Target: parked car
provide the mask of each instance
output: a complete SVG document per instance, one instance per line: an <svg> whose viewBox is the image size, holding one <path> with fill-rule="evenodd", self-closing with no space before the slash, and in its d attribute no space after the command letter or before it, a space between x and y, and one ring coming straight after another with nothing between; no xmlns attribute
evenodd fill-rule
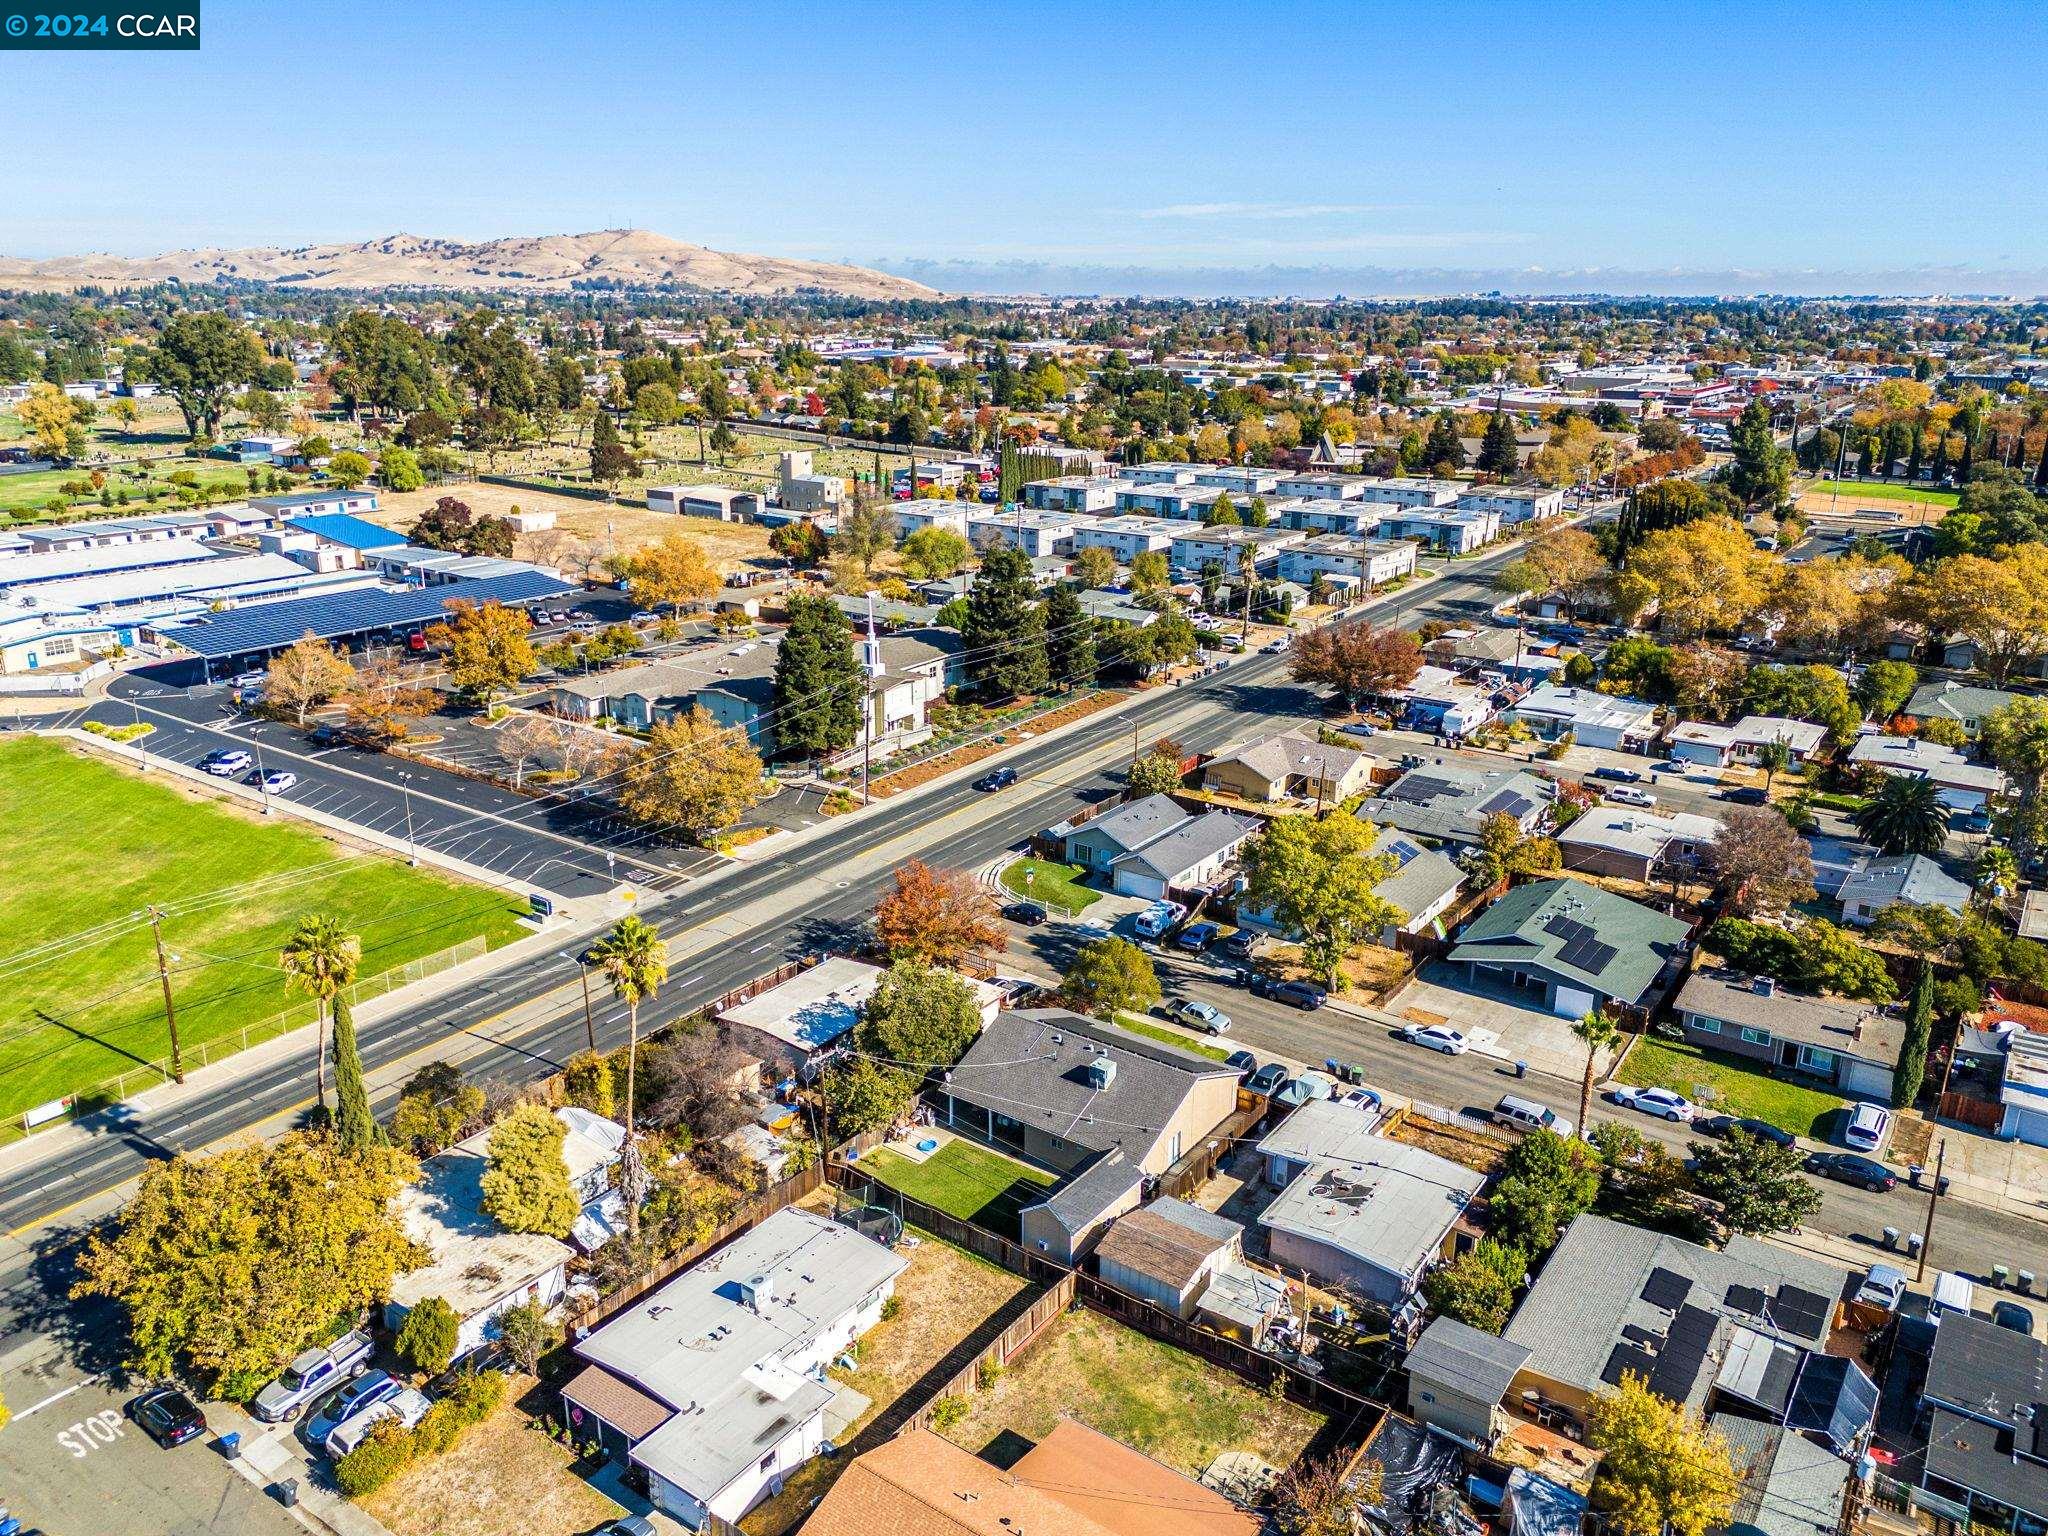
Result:
<svg viewBox="0 0 2048 1536"><path fill-rule="evenodd" d="M404 1385L384 1370L374 1368L335 1389L307 1416L299 1431L307 1445L321 1447L331 1432L366 1407L396 1395Z"/></svg>
<svg viewBox="0 0 2048 1536"><path fill-rule="evenodd" d="M1221 953L1235 960L1248 961L1254 958L1261 937L1247 929L1238 929L1223 939L1218 946Z"/></svg>
<svg viewBox="0 0 2048 1536"><path fill-rule="evenodd" d="M338 1461L345 1457L366 1439L377 1425L386 1421L395 1421L404 1429L410 1430L416 1426L432 1406L428 1398L416 1388L403 1388L397 1393L369 1404L331 1431L321 1444L329 1456Z"/></svg>
<svg viewBox="0 0 2048 1536"><path fill-rule="evenodd" d="M1717 797L1732 804L1748 806L1761 806L1769 804L1769 797L1764 789L1752 786L1744 786L1722 791Z"/></svg>
<svg viewBox="0 0 2048 1536"><path fill-rule="evenodd" d="M1604 792L1604 798L1608 801L1623 805L1645 808L1654 808L1657 803L1656 796L1649 791L1631 785L1623 785Z"/></svg>
<svg viewBox="0 0 2048 1536"><path fill-rule="evenodd" d="M1694 1128L1712 1137L1723 1138L1733 1129L1740 1129L1751 1135L1783 1147L1796 1146L1796 1136L1768 1122L1753 1118L1739 1118L1723 1114L1696 1118L1693 1123Z"/></svg>
<svg viewBox="0 0 2048 1536"><path fill-rule="evenodd" d="M1202 953L1219 937L1220 929L1216 923L1204 921L1190 925L1176 938L1176 946L1191 953Z"/></svg>
<svg viewBox="0 0 2048 1536"><path fill-rule="evenodd" d="M1661 773L1683 775L1687 774L1694 765L1675 759L1669 759L1652 764L1650 770L1653 775Z"/></svg>
<svg viewBox="0 0 2048 1536"><path fill-rule="evenodd" d="M1876 1103L1865 1101L1850 1106L1841 1134L1842 1142L1855 1151L1875 1154L1883 1149L1893 1123L1890 1109Z"/></svg>
<svg viewBox="0 0 2048 1536"><path fill-rule="evenodd" d="M144 1393L127 1405L127 1415L161 1446L172 1449L206 1433L208 1427L203 1413L186 1392L174 1386L162 1386Z"/></svg>
<svg viewBox="0 0 2048 1536"><path fill-rule="evenodd" d="M1287 1068L1278 1062L1266 1064L1256 1069L1243 1085L1250 1091L1269 1096L1285 1082L1288 1076Z"/></svg>
<svg viewBox="0 0 2048 1536"><path fill-rule="evenodd" d="M1017 774L1014 768L998 768L972 782L972 787L979 792L993 792L1017 783Z"/></svg>
<svg viewBox="0 0 2048 1536"><path fill-rule="evenodd" d="M1397 1031L1395 1038L1450 1055L1462 1055L1470 1049L1470 1042L1462 1032L1445 1026L1433 1025L1410 1025Z"/></svg>
<svg viewBox="0 0 2048 1536"><path fill-rule="evenodd" d="M199 766L210 775L226 778L234 777L252 765L253 757L249 752L239 749L219 749L208 754L200 760Z"/></svg>
<svg viewBox="0 0 2048 1536"><path fill-rule="evenodd" d="M1298 980L1279 980L1254 972L1249 983L1249 989L1254 995L1287 1004L1303 1011L1315 1011L1321 1008L1327 997L1324 989L1312 983Z"/></svg>
<svg viewBox="0 0 2048 1536"><path fill-rule="evenodd" d="M2033 1316L2029 1309L2019 1303L2008 1300L2000 1300L1993 1303L1991 1311L1991 1320L1996 1326L2031 1337L2033 1332Z"/></svg>
<svg viewBox="0 0 2048 1536"><path fill-rule="evenodd" d="M1808 1156L1803 1165L1807 1172L1875 1192L1889 1192L1897 1186L1897 1176L1878 1161L1852 1153L1817 1153Z"/></svg>
<svg viewBox="0 0 2048 1536"><path fill-rule="evenodd" d="M1011 921L1030 927L1041 926L1049 919L1048 908L1036 902L1026 900L1011 903L1002 909L1002 916Z"/></svg>
<svg viewBox="0 0 2048 1536"><path fill-rule="evenodd" d="M1892 1266L1881 1264L1874 1264L1853 1298L1854 1302L1883 1307L1887 1311L1896 1312L1908 1287L1908 1280L1904 1272Z"/></svg>
<svg viewBox="0 0 2048 1536"><path fill-rule="evenodd" d="M287 770L272 770L259 776L257 782L263 791L270 794L280 794L294 787L298 781L297 773Z"/></svg>
<svg viewBox="0 0 2048 1536"><path fill-rule="evenodd" d="M1159 939L1186 915L1186 909L1171 901L1158 901L1141 911L1133 920L1134 931L1142 938Z"/></svg>
<svg viewBox="0 0 2048 1536"><path fill-rule="evenodd" d="M356 1329L327 1345L307 1350L293 1360L277 1378L263 1388L253 1403L255 1417L273 1424L288 1419L328 1389L359 1374L367 1365L374 1347L368 1334Z"/></svg>
<svg viewBox="0 0 2048 1536"><path fill-rule="evenodd" d="M630 622L634 624L653 624L659 622L660 617L657 613L646 610L636 610L630 616Z"/></svg>
<svg viewBox="0 0 2048 1536"><path fill-rule="evenodd" d="M628 1515L614 1522L605 1529L603 1536L656 1536L656 1528L648 1517L637 1515ZM993 500L994 498L985 494L984 500Z"/></svg>
<svg viewBox="0 0 2048 1536"><path fill-rule="evenodd" d="M1613 1101L1618 1105L1634 1108L1646 1113L1677 1123L1690 1122L1697 1113L1696 1107L1681 1095L1667 1089L1656 1087L1639 1088L1623 1085L1613 1090Z"/></svg>
<svg viewBox="0 0 2048 1536"><path fill-rule="evenodd" d="M261 687L267 681L267 672L259 670L251 670L237 675L230 680L228 685L231 689L238 690Z"/></svg>
<svg viewBox="0 0 2048 1536"><path fill-rule="evenodd" d="M1248 1079L1259 1069L1259 1064L1255 1056L1250 1051L1240 1050L1230 1054L1225 1063L1239 1072L1241 1081Z"/></svg>
<svg viewBox="0 0 2048 1536"><path fill-rule="evenodd" d="M1539 1102L1516 1095L1503 1095L1492 1112L1492 1120L1498 1125L1527 1132L1546 1129L1568 1139L1574 1132L1574 1123Z"/></svg>
<svg viewBox="0 0 2048 1536"><path fill-rule="evenodd" d="M1169 1004L1166 1009L1167 1017L1184 1026L1205 1033L1218 1035L1229 1032L1232 1024L1229 1016L1213 1005L1199 1000L1183 999Z"/></svg>
<svg viewBox="0 0 2048 1536"><path fill-rule="evenodd" d="M1599 767L1591 771L1590 777L1612 782L1628 784L1639 782L1643 775L1635 770L1612 765Z"/></svg>

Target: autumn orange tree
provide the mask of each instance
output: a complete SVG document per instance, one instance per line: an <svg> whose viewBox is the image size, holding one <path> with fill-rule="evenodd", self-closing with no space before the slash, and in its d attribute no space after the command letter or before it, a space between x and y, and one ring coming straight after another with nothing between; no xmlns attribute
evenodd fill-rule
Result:
<svg viewBox="0 0 2048 1536"><path fill-rule="evenodd" d="M1004 937L992 898L964 871L934 869L915 859L895 871L895 886L877 905L875 923L876 937L893 959L913 959L929 966L955 966L974 953L1002 947Z"/></svg>
<svg viewBox="0 0 2048 1536"><path fill-rule="evenodd" d="M1290 651L1291 673L1297 682L1330 686L1352 707L1365 697L1403 687L1413 679L1422 664L1422 652L1414 635L1401 630L1360 623L1325 626L1296 636Z"/></svg>

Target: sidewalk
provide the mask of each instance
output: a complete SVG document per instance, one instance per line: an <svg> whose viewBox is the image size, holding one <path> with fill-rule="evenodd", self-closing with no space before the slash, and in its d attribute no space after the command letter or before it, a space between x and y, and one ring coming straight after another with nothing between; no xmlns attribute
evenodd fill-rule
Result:
<svg viewBox="0 0 2048 1536"><path fill-rule="evenodd" d="M1947 1144L1943 1175L1950 1180L1950 1195L2009 1214L2035 1220L2048 1220L2048 1149L1996 1138L1953 1122L1933 1120L1934 1144ZM1932 1154L1930 1150L1928 1180L1932 1178Z"/></svg>
<svg viewBox="0 0 2048 1536"><path fill-rule="evenodd" d="M293 1424L264 1425L247 1416L236 1405L208 1403L205 1410L216 1434L239 1433L238 1454L229 1462L238 1474L275 1501L280 1485L293 1482L298 1501L288 1511L307 1530L341 1536L390 1536L389 1529L316 1475L309 1455L295 1437Z"/></svg>

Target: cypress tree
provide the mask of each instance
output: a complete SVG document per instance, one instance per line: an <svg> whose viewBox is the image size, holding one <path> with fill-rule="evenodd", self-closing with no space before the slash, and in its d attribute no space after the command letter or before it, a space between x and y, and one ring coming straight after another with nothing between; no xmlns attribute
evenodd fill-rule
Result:
<svg viewBox="0 0 2048 1536"><path fill-rule="evenodd" d="M1503 410L1496 408L1490 418L1483 437L1476 468L1505 479L1515 473L1519 466L1519 452L1514 430Z"/></svg>
<svg viewBox="0 0 2048 1536"><path fill-rule="evenodd" d="M1094 624L1087 616L1074 589L1063 584L1049 595L1043 606L1048 668L1051 683L1063 689L1088 681L1098 667Z"/></svg>
<svg viewBox="0 0 2048 1536"><path fill-rule="evenodd" d="M335 995L333 1006L332 1046L335 1072L336 1106L334 1125L337 1142L344 1151L357 1153L381 1141L381 1132L371 1112L361 1059L346 992Z"/></svg>
<svg viewBox="0 0 2048 1536"><path fill-rule="evenodd" d="M1922 1085L1931 1038L1933 1011L1933 980L1931 967L1923 962L1910 1004L1896 1070L1892 1098L1894 1107L1902 1109L1911 1107L1917 1099Z"/></svg>
<svg viewBox="0 0 2048 1536"><path fill-rule="evenodd" d="M2033 483L2037 490L2048 490L2048 438L2044 438L2042 449L2033 476Z"/></svg>
<svg viewBox="0 0 2048 1536"><path fill-rule="evenodd" d="M997 700L1041 692L1047 684L1046 621L1037 600L1030 558L1006 544L988 550L968 595L968 616L962 633L968 649L968 673L985 698Z"/></svg>
<svg viewBox="0 0 2048 1536"><path fill-rule="evenodd" d="M818 756L842 750L858 741L867 685L849 621L829 598L799 595L788 600L789 625L778 651L774 676L775 738L779 751Z"/></svg>

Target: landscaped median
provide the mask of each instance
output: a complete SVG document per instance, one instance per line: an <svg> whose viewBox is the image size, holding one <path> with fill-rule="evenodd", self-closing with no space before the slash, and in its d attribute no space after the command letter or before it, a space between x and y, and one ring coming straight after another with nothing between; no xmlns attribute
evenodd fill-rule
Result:
<svg viewBox="0 0 2048 1536"><path fill-rule="evenodd" d="M160 909L165 960L186 1068L313 1021L312 1000L287 992L278 953L301 915L326 913L361 941L358 999L522 935L516 906L502 893L339 844L300 826L267 821L238 803L216 801L195 785L136 773L53 740L25 735L0 743L0 804L15 808L0 846L0 1138L20 1132L25 1111L76 1095L80 1110L163 1082L170 1045L149 910Z"/></svg>

